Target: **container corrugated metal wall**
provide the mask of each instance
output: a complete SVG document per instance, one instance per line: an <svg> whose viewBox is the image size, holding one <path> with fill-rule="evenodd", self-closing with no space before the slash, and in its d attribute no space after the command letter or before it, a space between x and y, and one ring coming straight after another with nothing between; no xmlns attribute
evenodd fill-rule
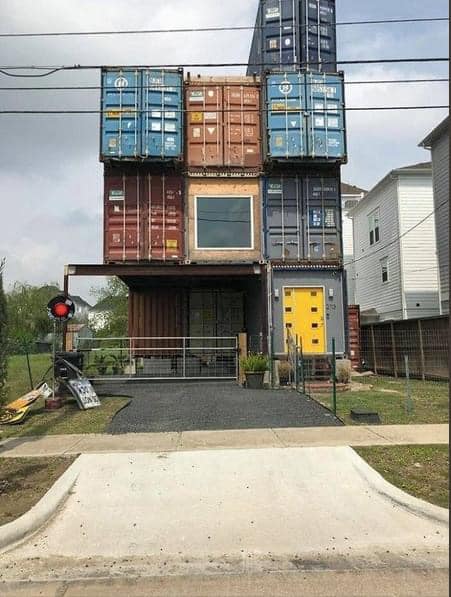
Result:
<svg viewBox="0 0 451 597"><path fill-rule="evenodd" d="M179 71L137 69L131 70L116 68L102 70L101 155L101 159L178 160L182 160L183 146L183 74Z"/></svg>
<svg viewBox="0 0 451 597"><path fill-rule="evenodd" d="M358 370L361 368L361 345L360 332L361 328L360 321L360 307L357 305L348 305L348 326L349 348L349 353L353 369Z"/></svg>
<svg viewBox="0 0 451 597"><path fill-rule="evenodd" d="M265 258L274 262L339 262L341 257L340 184L339 175L320 176L316 174L311 176L284 176L265 178L263 185L264 220L265 236Z"/></svg>
<svg viewBox="0 0 451 597"><path fill-rule="evenodd" d="M260 0L254 34L250 52L247 74L251 75L255 73L260 74L267 71L296 71L302 68L334 73L336 69L336 27L335 0Z"/></svg>
<svg viewBox="0 0 451 597"><path fill-rule="evenodd" d="M278 161L310 159L320 159L326 161L346 162L346 144L344 102L344 80L342 74L298 73L270 74L266 80L266 118L267 136L266 159Z"/></svg>
<svg viewBox="0 0 451 597"><path fill-rule="evenodd" d="M195 173L208 168L220 169L225 168L245 169L258 173L261 169L262 159L261 154L260 99L260 86L252 79L243 77L239 80L210 77L186 82L187 135L187 163L188 171Z"/></svg>
<svg viewBox="0 0 451 597"><path fill-rule="evenodd" d="M178 176L156 175L137 167L125 169L106 169L104 180L104 259L105 263L118 262L157 261L178 261L184 258L184 217L183 178Z"/></svg>
<svg viewBox="0 0 451 597"><path fill-rule="evenodd" d="M183 292L173 288L158 288L138 289L130 288L129 293L129 336L133 338L169 338L180 337L184 335L183 322ZM162 348L162 342L156 342L156 346ZM149 347L151 343L147 342L142 344Z"/></svg>

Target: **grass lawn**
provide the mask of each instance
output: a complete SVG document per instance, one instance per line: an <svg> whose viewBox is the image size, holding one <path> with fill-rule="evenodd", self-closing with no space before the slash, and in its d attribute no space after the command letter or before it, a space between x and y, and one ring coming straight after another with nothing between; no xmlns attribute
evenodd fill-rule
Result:
<svg viewBox="0 0 451 597"><path fill-rule="evenodd" d="M25 355L15 355L9 358L8 365L7 396L8 402L12 401L31 390L30 385L26 357ZM30 363L33 382L35 386L41 381L44 375L51 365L51 354L34 354L30 356Z"/></svg>
<svg viewBox="0 0 451 597"><path fill-rule="evenodd" d="M16 425L0 425L0 440L13 437L50 435L104 433L115 414L125 405L129 402L129 398L101 398L101 407L83 411L79 409L74 399L69 399L61 409L54 411L45 411L42 398L40 399L22 424Z"/></svg>
<svg viewBox="0 0 451 597"><path fill-rule="evenodd" d="M413 402L413 412L409 414L406 410L406 380L378 376L353 378L353 382L373 387L355 391L341 392L337 393L337 414L345 423L354 425L359 424L350 418L350 410L355 407L368 408L378 412L382 424L422 424L449 423L449 387L447 382L438 382L410 380L411 395ZM313 397L330 408L332 403L332 398L330 394L314 394Z"/></svg>
<svg viewBox="0 0 451 597"><path fill-rule="evenodd" d="M74 399L68 399L63 408L55 411L45 411L43 398L39 400L33 407L30 413L23 423L18 425L0 425L0 440L11 437L70 434L101 433L105 432L114 415L130 400L126 398L101 398L101 407L85 411L79 409ZM8 381L7 386L9 403L30 390L29 378L25 355L16 355L9 358ZM51 364L51 356L47 354L29 355L34 385L40 382ZM51 381L48 376L47 381Z"/></svg>
<svg viewBox="0 0 451 597"><path fill-rule="evenodd" d="M33 507L70 465L74 461L74 457L47 457L45 458L0 458L0 525L8 523L19 517Z"/></svg>
<svg viewBox="0 0 451 597"><path fill-rule="evenodd" d="M435 446L423 445L421 446L383 446L354 448L359 455L363 458L389 482L410 494L439 506L447 508L449 497L449 446Z"/></svg>

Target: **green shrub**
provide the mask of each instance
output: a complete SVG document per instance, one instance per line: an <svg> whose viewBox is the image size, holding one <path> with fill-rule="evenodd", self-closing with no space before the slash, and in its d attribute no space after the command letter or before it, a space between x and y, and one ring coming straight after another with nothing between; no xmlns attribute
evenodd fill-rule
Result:
<svg viewBox="0 0 451 597"><path fill-rule="evenodd" d="M293 368L291 364L287 361L280 361L278 367L279 381L283 384L288 382L293 374Z"/></svg>
<svg viewBox="0 0 451 597"><path fill-rule="evenodd" d="M240 359L241 366L245 373L248 372L267 372L269 363L267 356L262 354L249 354L248 356Z"/></svg>
<svg viewBox="0 0 451 597"><path fill-rule="evenodd" d="M338 383L349 384L351 380L352 366L351 361L344 359L342 360L337 360L336 365L336 376Z"/></svg>

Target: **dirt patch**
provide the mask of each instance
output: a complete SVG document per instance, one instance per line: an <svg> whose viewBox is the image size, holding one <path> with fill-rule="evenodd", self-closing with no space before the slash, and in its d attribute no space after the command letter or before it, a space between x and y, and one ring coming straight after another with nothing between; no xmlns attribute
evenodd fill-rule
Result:
<svg viewBox="0 0 451 597"><path fill-rule="evenodd" d="M387 389L381 389L379 390L381 393L392 394L401 394L401 392L397 390Z"/></svg>
<svg viewBox="0 0 451 597"><path fill-rule="evenodd" d="M351 392L368 391L372 390L373 386L371 385L365 384L358 382L352 381L351 383L350 390Z"/></svg>
<svg viewBox="0 0 451 597"><path fill-rule="evenodd" d="M48 457L44 458L0 458L0 525L6 524L18 518L35 505L72 463L76 457Z"/></svg>

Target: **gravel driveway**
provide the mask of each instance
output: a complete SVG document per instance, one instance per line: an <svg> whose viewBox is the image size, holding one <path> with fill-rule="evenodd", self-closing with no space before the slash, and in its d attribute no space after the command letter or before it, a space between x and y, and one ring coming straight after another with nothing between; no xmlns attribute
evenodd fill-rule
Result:
<svg viewBox="0 0 451 597"><path fill-rule="evenodd" d="M186 383L146 383L104 384L98 387L98 391L105 395L123 395L132 397L131 404L118 413L109 427L109 433L152 432L174 432L187 431L302 427L335 426L343 424L318 403L294 391L288 390L246 390L232 382L204 382L198 383L188 382Z"/></svg>

